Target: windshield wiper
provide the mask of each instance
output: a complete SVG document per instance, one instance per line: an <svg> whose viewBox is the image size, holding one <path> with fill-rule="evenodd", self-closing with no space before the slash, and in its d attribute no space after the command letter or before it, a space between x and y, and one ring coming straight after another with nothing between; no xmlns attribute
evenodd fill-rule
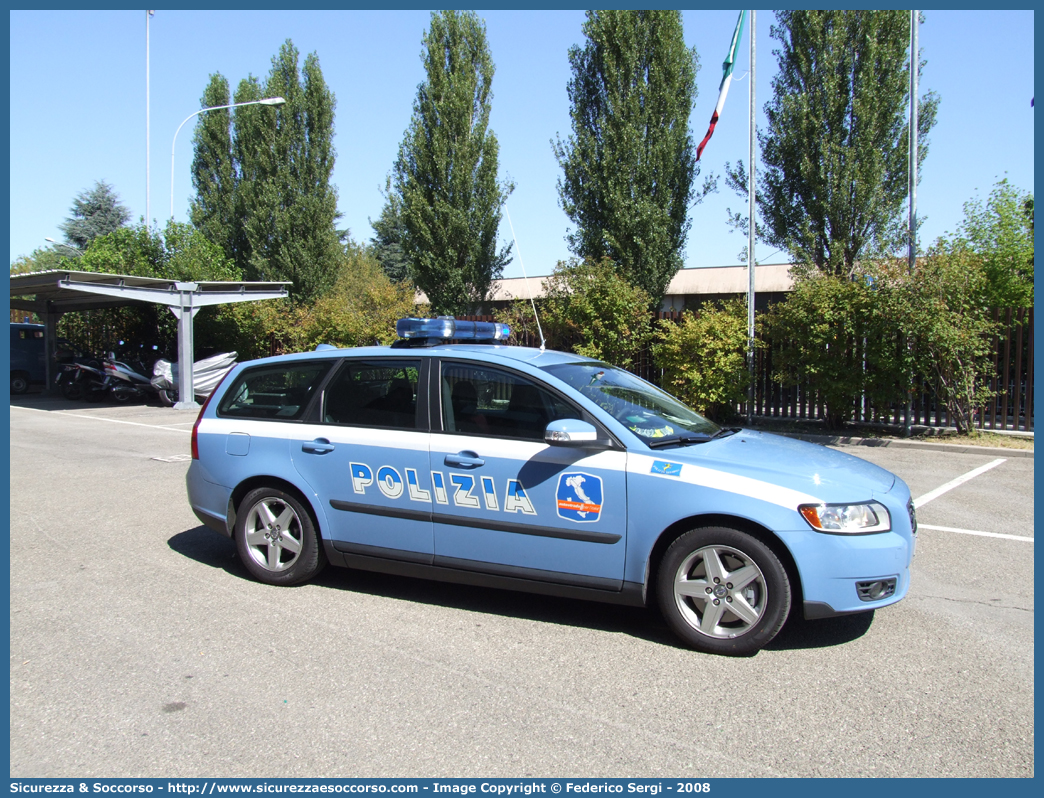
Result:
<svg viewBox="0 0 1044 798"><path fill-rule="evenodd" d="M724 438L739 432L743 429L738 427L731 428L722 428L712 435L710 439Z"/></svg>
<svg viewBox="0 0 1044 798"><path fill-rule="evenodd" d="M654 449L678 445L700 444L711 440L712 436L704 434L698 436L690 434L685 436L684 434L675 437L659 439L651 441L646 444L649 448Z"/></svg>
<svg viewBox="0 0 1044 798"><path fill-rule="evenodd" d="M668 446L697 444L701 444L713 440L730 436L739 432L742 428L735 427L733 428L721 428L713 434L709 435L705 433L693 434L682 434L675 437L659 439L646 443L649 448L654 449L663 448Z"/></svg>

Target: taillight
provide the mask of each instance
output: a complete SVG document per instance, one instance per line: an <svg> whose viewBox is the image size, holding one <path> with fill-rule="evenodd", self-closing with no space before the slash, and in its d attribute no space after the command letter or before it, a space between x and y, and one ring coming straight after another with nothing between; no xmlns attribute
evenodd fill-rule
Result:
<svg viewBox="0 0 1044 798"><path fill-rule="evenodd" d="M234 368L229 368L208 396L201 407L191 432L191 439L190 443L191 449L191 457L194 461L199 459L198 442L198 428L211 399L217 394L223 381Z"/></svg>

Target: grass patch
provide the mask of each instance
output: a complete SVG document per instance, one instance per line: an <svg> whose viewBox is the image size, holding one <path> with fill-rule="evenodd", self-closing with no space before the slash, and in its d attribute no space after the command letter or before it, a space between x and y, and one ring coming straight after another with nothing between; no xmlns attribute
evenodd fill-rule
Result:
<svg viewBox="0 0 1044 798"><path fill-rule="evenodd" d="M1033 437L982 431L974 435L959 434L952 430L915 426L909 439L904 435L901 427L888 425L851 424L840 430L828 430L822 422L811 420L788 420L763 418L742 426L761 431L793 434L826 435L841 437L873 438L935 442L958 445L1031 450L1035 449Z"/></svg>
<svg viewBox="0 0 1044 798"><path fill-rule="evenodd" d="M931 442L939 442L951 444L1029 450L1034 449L1034 438L1000 434L983 431L973 436L947 431L942 431L934 434L924 434L912 436L912 440Z"/></svg>

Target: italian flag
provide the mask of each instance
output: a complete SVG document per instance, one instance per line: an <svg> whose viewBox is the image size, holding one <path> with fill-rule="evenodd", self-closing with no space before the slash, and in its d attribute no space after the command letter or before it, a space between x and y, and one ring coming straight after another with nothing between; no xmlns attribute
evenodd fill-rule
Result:
<svg viewBox="0 0 1044 798"><path fill-rule="evenodd" d="M705 137L698 146L696 160L700 160L702 153L713 133L724 105L731 82L737 47L742 33L745 11L740 12L728 54L723 64L724 73L719 89L719 97L710 121L710 125Z"/></svg>

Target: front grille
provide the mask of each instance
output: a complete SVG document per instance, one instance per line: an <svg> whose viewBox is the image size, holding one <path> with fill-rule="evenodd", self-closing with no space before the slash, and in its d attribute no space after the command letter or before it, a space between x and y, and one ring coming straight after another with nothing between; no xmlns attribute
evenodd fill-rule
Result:
<svg viewBox="0 0 1044 798"><path fill-rule="evenodd" d="M857 594L863 602L876 601L892 596L895 592L897 580L896 576L884 579L861 581L856 583Z"/></svg>

